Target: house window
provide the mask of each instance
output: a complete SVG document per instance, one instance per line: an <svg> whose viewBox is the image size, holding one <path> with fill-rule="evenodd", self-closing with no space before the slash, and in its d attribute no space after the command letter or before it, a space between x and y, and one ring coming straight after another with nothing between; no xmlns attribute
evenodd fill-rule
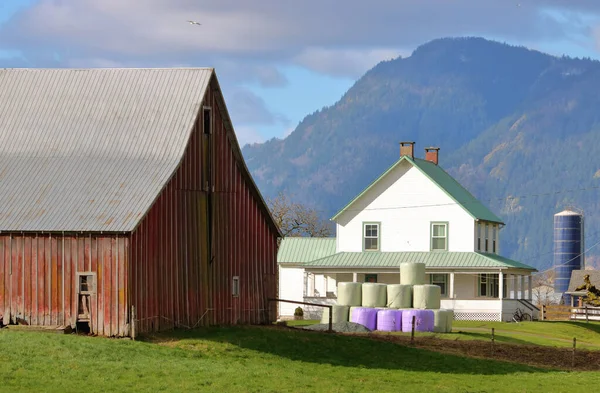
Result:
<svg viewBox="0 0 600 393"><path fill-rule="evenodd" d="M363 223L364 231L364 251L379 251L380 223Z"/></svg>
<svg viewBox="0 0 600 393"><path fill-rule="evenodd" d="M492 228L492 252L495 253L496 253L496 242L497 230L496 225L493 225Z"/></svg>
<svg viewBox="0 0 600 393"><path fill-rule="evenodd" d="M365 274L365 282L370 283L377 283L377 274Z"/></svg>
<svg viewBox="0 0 600 393"><path fill-rule="evenodd" d="M489 247L488 232L489 227L487 223L486 223L484 227L485 245L484 251L487 252L489 251Z"/></svg>
<svg viewBox="0 0 600 393"><path fill-rule="evenodd" d="M238 295L239 297L239 276L234 276L232 280L232 295L237 297Z"/></svg>
<svg viewBox="0 0 600 393"><path fill-rule="evenodd" d="M478 295L481 297L486 297L499 298L499 274L480 274L478 278ZM506 298L507 296L507 280L503 280L503 297Z"/></svg>
<svg viewBox="0 0 600 393"><path fill-rule="evenodd" d="M438 250L448 250L448 223L431 223L431 251Z"/></svg>
<svg viewBox="0 0 600 393"><path fill-rule="evenodd" d="M440 286L441 290L441 296L445 297L446 295L447 297L447 290L448 274L431 274L430 277L430 284Z"/></svg>

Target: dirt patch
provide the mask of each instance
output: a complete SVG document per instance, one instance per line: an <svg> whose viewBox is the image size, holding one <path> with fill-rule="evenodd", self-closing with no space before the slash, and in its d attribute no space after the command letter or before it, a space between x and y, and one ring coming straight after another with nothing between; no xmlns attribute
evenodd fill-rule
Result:
<svg viewBox="0 0 600 393"><path fill-rule="evenodd" d="M600 371L600 352L581 349L577 349L575 355L575 366L572 367L573 354L572 349L530 345L522 345L502 343L495 343L493 350L491 342L475 340L448 340L431 337L416 337L413 345L410 341L410 337L389 335L370 334L366 336L372 339L397 343L403 345L444 353L479 358L499 360L546 368L565 370L592 371Z"/></svg>

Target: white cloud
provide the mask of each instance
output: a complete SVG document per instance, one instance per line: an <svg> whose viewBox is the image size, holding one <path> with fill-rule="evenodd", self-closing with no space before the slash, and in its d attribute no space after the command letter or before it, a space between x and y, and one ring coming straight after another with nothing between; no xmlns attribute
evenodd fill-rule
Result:
<svg viewBox="0 0 600 393"><path fill-rule="evenodd" d="M384 60L389 60L398 57L399 55L406 56L409 52L396 49L331 49L310 47L304 50L294 58L294 61L307 68L320 73L337 76L359 77L375 65Z"/></svg>
<svg viewBox="0 0 600 393"><path fill-rule="evenodd" d="M565 23L548 16L547 9L568 8L570 12L578 10L593 12L600 10L600 2L588 0L561 1L557 0L521 1L521 8L515 2L503 0L374 0L370 2L348 0L342 4L333 0L307 0L300 2L265 0L247 2L236 0L209 1L205 0L39 0L36 4L20 12L0 29L0 49L49 50L68 57L80 58L95 57L124 61L135 59L150 62L204 63L211 65L221 62L256 65L270 64L271 68L261 72L255 69L246 75L266 85L281 85L284 79L272 64L293 63L310 66L328 73L339 71L344 75L355 75L365 68L366 60L360 54L373 55L374 59L387 56L400 48L406 50L435 38L462 35L485 35L525 41L561 39L570 32L583 32L580 24ZM335 58L337 53L350 63L342 67ZM187 19L198 20L201 26L187 24ZM244 70L237 72L243 78Z"/></svg>
<svg viewBox="0 0 600 393"><path fill-rule="evenodd" d="M237 137L240 148L247 144L258 143L264 142L264 138L261 134L255 127L245 126L236 126L235 129L235 133Z"/></svg>
<svg viewBox="0 0 600 393"><path fill-rule="evenodd" d="M232 118L234 124L257 125L257 124L270 125L277 123L289 124L289 120L282 115L273 113L268 109L264 100L246 88L235 88L232 93L227 95L228 109L233 113Z"/></svg>

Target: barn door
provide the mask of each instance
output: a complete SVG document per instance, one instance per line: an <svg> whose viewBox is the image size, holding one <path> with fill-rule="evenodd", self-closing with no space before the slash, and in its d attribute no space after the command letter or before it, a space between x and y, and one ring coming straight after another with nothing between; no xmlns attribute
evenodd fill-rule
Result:
<svg viewBox="0 0 600 393"><path fill-rule="evenodd" d="M89 328L92 326L91 321L92 323L91 303L93 295L96 293L96 273L92 272L77 272L77 294L78 292L77 301L77 316L76 323L87 323Z"/></svg>

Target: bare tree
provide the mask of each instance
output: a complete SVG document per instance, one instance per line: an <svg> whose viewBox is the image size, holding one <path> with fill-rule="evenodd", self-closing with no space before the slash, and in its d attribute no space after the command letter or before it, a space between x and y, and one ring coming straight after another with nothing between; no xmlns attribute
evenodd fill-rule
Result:
<svg viewBox="0 0 600 393"><path fill-rule="evenodd" d="M557 296L554 291L554 278L555 274L554 270L550 270L540 273L534 277L532 292L533 297L538 306L545 305L558 304Z"/></svg>
<svg viewBox="0 0 600 393"><path fill-rule="evenodd" d="M276 223L279 227L284 237L298 237L302 236L319 237L326 237L331 236L332 232L331 224L321 218L315 209L293 201L284 194L280 192L276 198L266 200Z"/></svg>

